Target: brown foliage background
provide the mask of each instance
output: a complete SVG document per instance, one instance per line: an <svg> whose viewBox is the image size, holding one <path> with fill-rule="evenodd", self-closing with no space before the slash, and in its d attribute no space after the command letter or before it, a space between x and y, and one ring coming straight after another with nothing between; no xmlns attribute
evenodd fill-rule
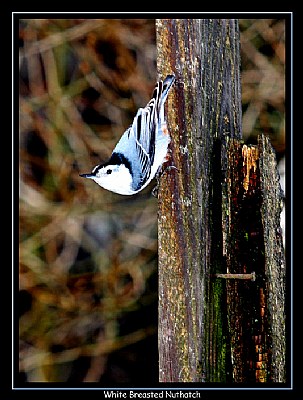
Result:
<svg viewBox="0 0 303 400"><path fill-rule="evenodd" d="M103 386L119 384L150 384L158 381L157 333L157 200L150 195L152 185L136 196L124 197L105 191L92 182L79 178L79 173L88 172L97 164L106 160L125 129L129 126L138 107L144 106L149 99L156 81L156 52L154 20L30 19L19 21L20 87L20 178L19 244L20 250L20 288L18 300L20 355L19 382L98 382ZM269 19L250 20L240 20L242 61L243 135L251 143L259 132L269 134L279 157L283 156L285 145L284 104L285 32L285 21Z"/></svg>

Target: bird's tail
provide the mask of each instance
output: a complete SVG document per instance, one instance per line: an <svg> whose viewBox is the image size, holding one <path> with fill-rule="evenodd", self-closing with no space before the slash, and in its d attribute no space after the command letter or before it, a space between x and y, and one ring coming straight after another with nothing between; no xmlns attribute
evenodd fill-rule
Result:
<svg viewBox="0 0 303 400"><path fill-rule="evenodd" d="M166 96L175 80L175 76L173 75L167 75L163 82L163 96Z"/></svg>
<svg viewBox="0 0 303 400"><path fill-rule="evenodd" d="M168 94L175 80L175 76L173 75L167 75L165 79L164 80L157 83L158 86L159 84L160 93L162 90L161 97L161 103L164 104L166 100Z"/></svg>
<svg viewBox="0 0 303 400"><path fill-rule="evenodd" d="M166 100L169 91L171 87L175 80L175 76L173 75L169 75L162 81L158 81L156 85L151 99L147 106L151 106L152 105L159 112L164 104Z"/></svg>

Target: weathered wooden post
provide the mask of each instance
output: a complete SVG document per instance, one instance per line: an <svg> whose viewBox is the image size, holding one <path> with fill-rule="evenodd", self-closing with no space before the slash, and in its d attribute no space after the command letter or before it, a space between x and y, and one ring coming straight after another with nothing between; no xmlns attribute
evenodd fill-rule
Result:
<svg viewBox="0 0 303 400"><path fill-rule="evenodd" d="M238 24L236 20L197 20L157 20L158 73L162 76L172 72L176 74L176 84L168 103L169 116L168 122L172 137L172 161L178 170L170 169L161 182L159 194L159 347L160 381L221 381L226 374L225 334L224 330L226 315L222 315L222 294L224 289L221 281L210 282L210 273L222 271L222 256L221 163L221 155L227 138L241 138L241 95L239 69L240 61Z"/></svg>
<svg viewBox="0 0 303 400"><path fill-rule="evenodd" d="M286 382L285 359L286 344L285 333L285 261L280 224L281 200L281 194L276 162L274 152L270 144L269 139L261 134L258 145L250 146L244 145L236 140L231 140L228 147L226 184L223 189L226 209L225 218L223 229L225 240L225 250L226 268L229 274L248 272L254 272L254 281L227 280L226 285L229 343L231 351L233 382Z"/></svg>
<svg viewBox="0 0 303 400"><path fill-rule="evenodd" d="M227 382L284 381L285 349L275 337L283 334L284 300L283 273L277 284L269 283L271 278L277 278L271 267L278 262L270 262L269 248L264 250L266 245L264 229L277 229L274 220L266 224L265 180L261 182L260 174L259 153L252 161L254 150L241 145L241 103L239 33L238 20L157 20L158 73L162 77L171 73L176 74L176 84L168 99L168 126L172 137L171 150L171 162L177 169L169 169L162 177L159 190L158 234L159 246L159 381L164 382ZM279 298L279 329L273 329L276 295L268 295L273 286L282 292ZM257 311L250 309L248 294L256 297L253 306L258 303ZM277 356L268 354L270 346L277 348ZM261 342L265 331L270 337L266 336L266 343ZM243 333L243 329L249 329L248 338ZM248 227L253 220L257 220L256 225ZM278 362L280 372L275 371ZM250 210L247 216L243 210Z"/></svg>

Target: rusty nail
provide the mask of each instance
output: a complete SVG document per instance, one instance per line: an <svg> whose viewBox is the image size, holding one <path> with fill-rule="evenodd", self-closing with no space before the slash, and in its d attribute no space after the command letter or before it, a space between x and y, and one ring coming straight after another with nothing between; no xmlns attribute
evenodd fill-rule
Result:
<svg viewBox="0 0 303 400"><path fill-rule="evenodd" d="M214 274L214 277L218 278L229 279L235 279L248 280L255 281L256 277L255 271L251 273L247 274L233 274L229 273L223 274L217 273L219 274Z"/></svg>

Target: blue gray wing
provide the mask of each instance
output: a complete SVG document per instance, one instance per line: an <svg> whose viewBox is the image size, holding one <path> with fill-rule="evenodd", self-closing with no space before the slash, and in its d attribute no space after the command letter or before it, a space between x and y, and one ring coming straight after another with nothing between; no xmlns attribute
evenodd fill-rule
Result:
<svg viewBox="0 0 303 400"><path fill-rule="evenodd" d="M159 81L156 85L151 99L148 103L145 108L139 108L132 124L122 137L116 148L117 152L123 150L129 157L133 165L134 175L133 174L134 184L134 190L139 190L146 182L149 178L151 173L151 169L154 162L156 137L160 115L161 107L163 107L165 101L169 90L175 79L173 75L168 75L164 81Z"/></svg>
<svg viewBox="0 0 303 400"><path fill-rule="evenodd" d="M168 91L174 79L173 79L169 85L165 82L159 81L156 85L151 99L148 103L145 108L140 108L135 117L131 129L135 139L135 145L138 158L140 162L141 176L141 186L147 181L150 176L152 166L154 161L156 137L160 113L160 110L167 96Z"/></svg>

